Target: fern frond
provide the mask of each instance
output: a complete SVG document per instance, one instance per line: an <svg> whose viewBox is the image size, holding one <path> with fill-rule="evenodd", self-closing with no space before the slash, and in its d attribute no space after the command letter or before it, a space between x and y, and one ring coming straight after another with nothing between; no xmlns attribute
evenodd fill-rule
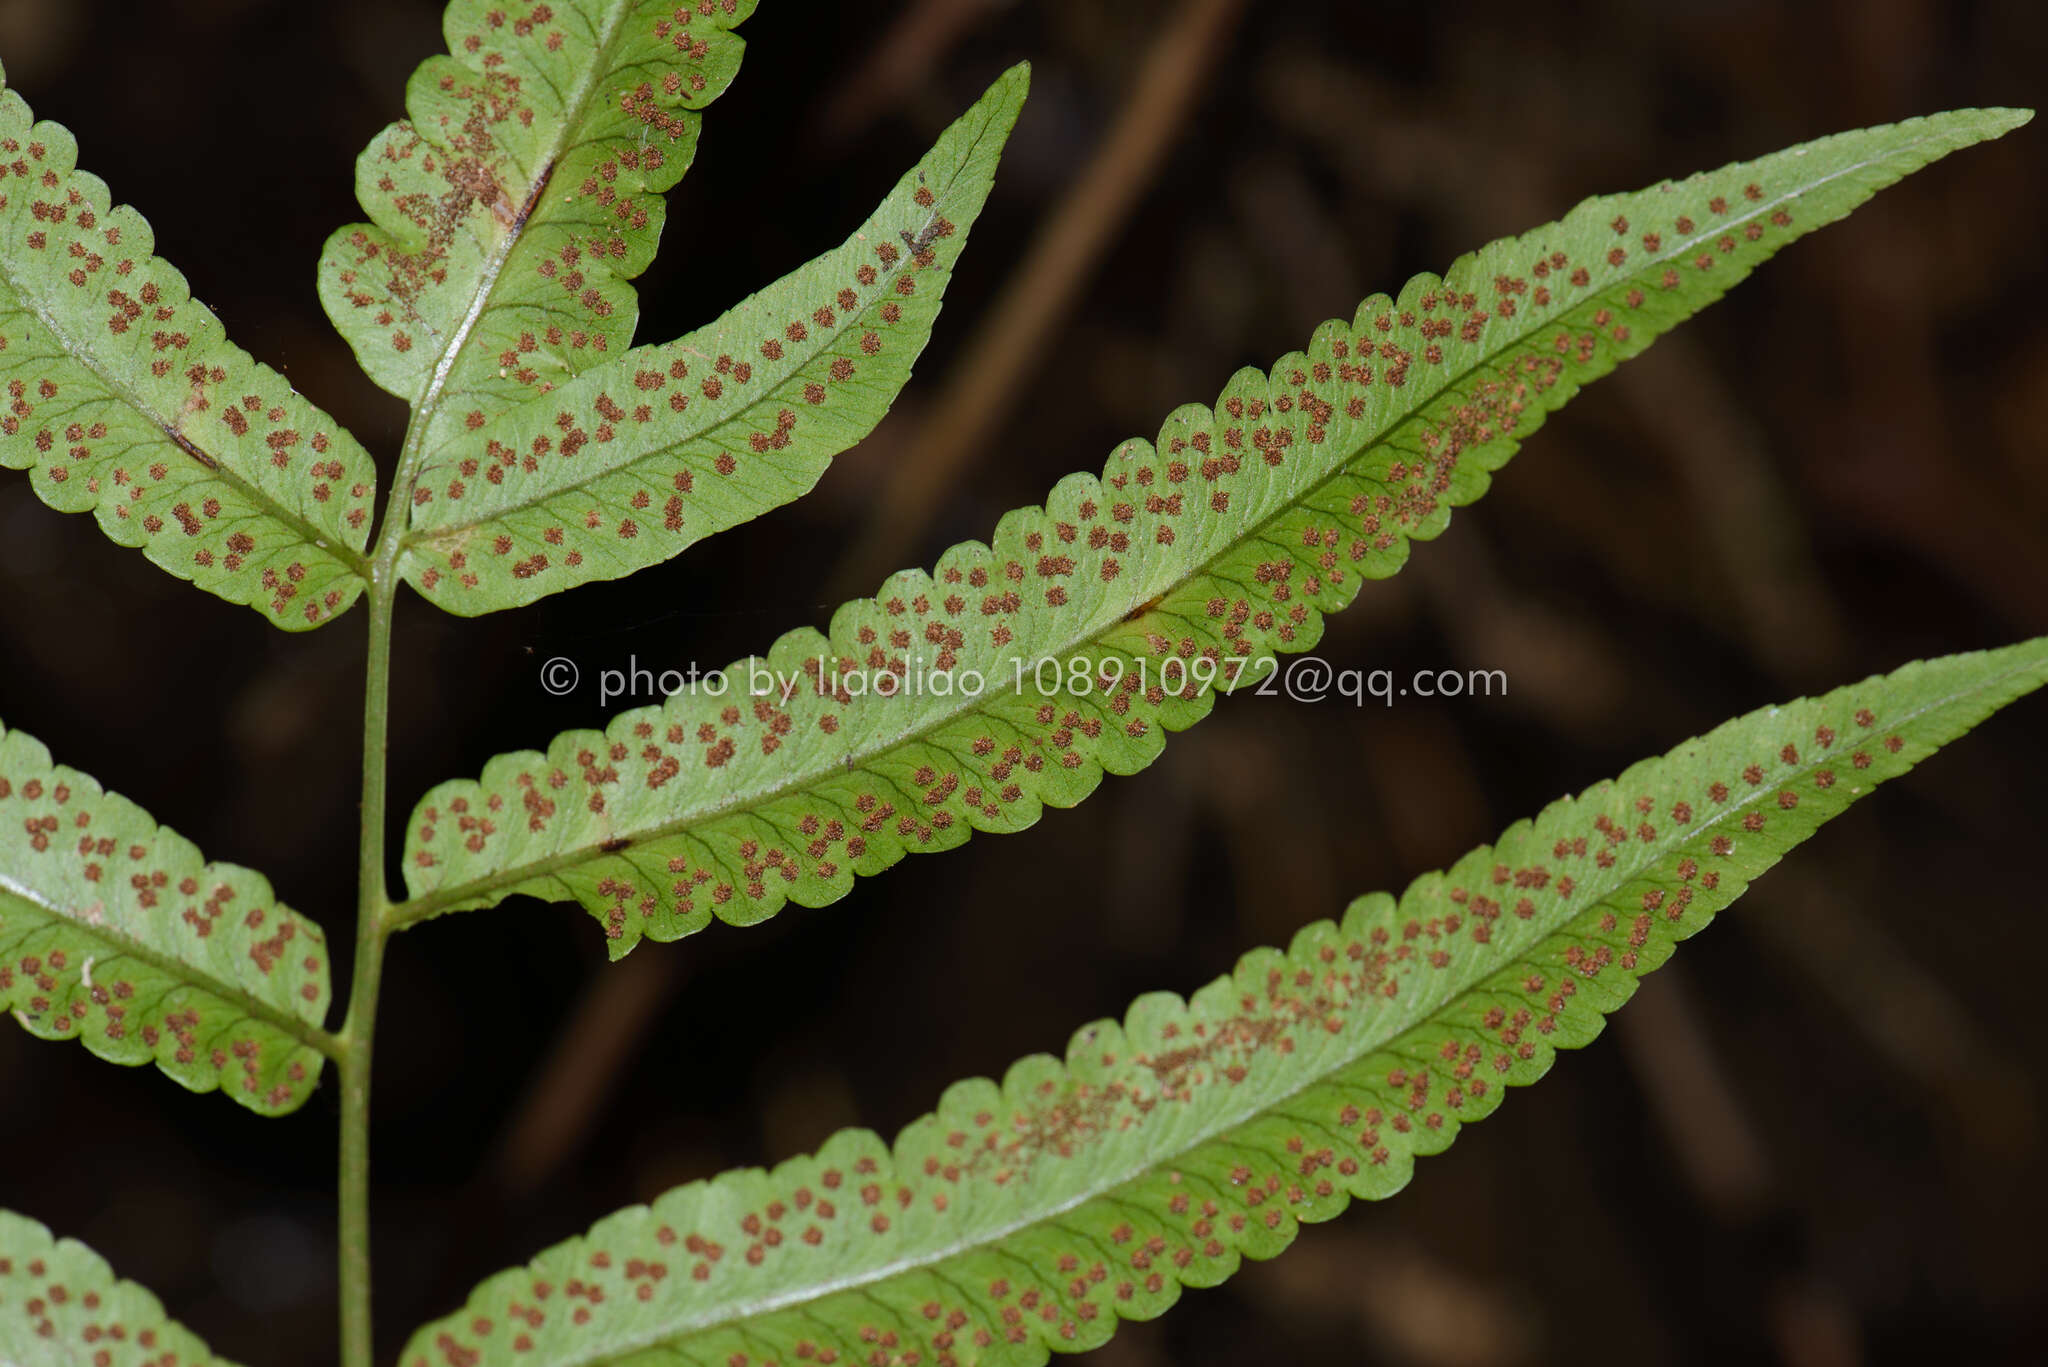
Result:
<svg viewBox="0 0 2048 1367"><path fill-rule="evenodd" d="M76 167L77 142L60 124L37 120L0 71L0 387L0 465L28 470L37 497L63 512L92 512L108 537L221 598L254 607L286 630L320 625L346 609L363 590L375 470L355 438L292 390L283 377L234 346L176 269L154 256L150 226L130 206L113 206L105 183Z"/></svg>
<svg viewBox="0 0 2048 1367"><path fill-rule="evenodd" d="M198 1367L230 1367L190 1331L168 1318L156 1296L133 1282L117 1279L104 1259L76 1239L56 1239L40 1222L0 1209L0 1362L14 1367Z"/></svg>
<svg viewBox="0 0 2048 1367"><path fill-rule="evenodd" d="M1560 1049L1587 1045L1645 975L1821 824L2048 678L2048 637L2015 647L1921 662L1817 698L1759 710L1548 809L1395 898L1377 893L1298 933L1288 950L1258 949L1188 1000L1160 992L1074 1034L1064 1063L1043 1054L1017 1062L1002 1081L962 1081L890 1146L868 1131L841 1131L816 1155L677 1188L480 1285L463 1311L418 1331L400 1361L408 1367L448 1361L586 1367L622 1361L751 1367L838 1362L1033 1364L1106 1342L1120 1320L1156 1317L1188 1286L1209 1286L1289 1246L1298 1228L1404 1187L1416 1157L1438 1152L1499 1105L1508 1087L1537 1081Z"/></svg>
<svg viewBox="0 0 2048 1367"><path fill-rule="evenodd" d="M23 733L0 728L0 1008L41 1039L80 1041L98 1057L129 1066L152 1062L193 1092L220 1088L244 1106L268 1115L293 1111L310 1095L335 1044L321 1026L329 1001L329 957L320 928L280 903L262 875L232 864L206 863L194 845L89 777L53 763L45 746Z"/></svg>
<svg viewBox="0 0 2048 1367"><path fill-rule="evenodd" d="M420 593L450 611L470 616L517 605L595 579L619 577L668 559L695 542L807 493L834 457L867 435L895 401L928 339L955 261L990 189L1000 154L1028 88L1028 67L1013 68L949 129L846 243L748 298L715 322L668 344L641 347L584 371L555 392L490 419L421 472L401 569Z"/></svg>
<svg viewBox="0 0 2048 1367"><path fill-rule="evenodd" d="M910 852L954 848L975 831L1012 832L1089 795L1105 773L1132 774L1209 710L1216 690L1265 677L1279 652L1307 650L1365 580L1396 573L1414 540L1435 537L1555 407L1723 292L1787 242L1839 217L1913 169L2026 121L2021 110L1958 112L1832 137L1675 184L1585 202L1559 223L1499 242L1360 307L1352 324L1328 323L1268 375L1240 371L1216 406L1175 411L1157 438L1119 446L1101 476L1070 475L1038 506L1007 514L991 541L953 547L930 575L908 570L834 614L829 635L801 629L671 701L488 763L481 780L442 784L420 803L408 837L403 923L524 893L579 901L601 921L616 957L645 935L670 940L720 918L742 925L772 915L788 900L820 906Z"/></svg>
<svg viewBox="0 0 2048 1367"><path fill-rule="evenodd" d="M372 379L419 410L428 449L441 449L465 434L472 414L495 415L550 389L629 345L639 312L631 282L652 260L665 216L664 192L679 181L694 159L703 107L728 88L738 69L745 44L731 31L753 12L755 0L679 5L673 0L555 0L548 4L451 0L443 23L449 54L423 62L407 86L407 118L379 133L357 161L357 198L373 222L342 227L329 239L319 266L319 290L328 314Z"/></svg>

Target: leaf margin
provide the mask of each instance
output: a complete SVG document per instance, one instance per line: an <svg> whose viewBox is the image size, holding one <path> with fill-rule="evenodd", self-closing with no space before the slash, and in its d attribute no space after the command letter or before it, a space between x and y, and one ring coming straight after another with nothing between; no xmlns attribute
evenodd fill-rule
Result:
<svg viewBox="0 0 2048 1367"><path fill-rule="evenodd" d="M158 1297L140 1284L117 1276L106 1259L78 1239L57 1237L38 1220L0 1208L0 1303L12 1311L41 1306L35 1317L12 1312L0 1321L0 1355L16 1367L67 1367L106 1352L110 1345L136 1353L164 1351L189 1367L233 1367L182 1324L170 1318ZM59 1324L78 1330L76 1353L53 1351L62 1337ZM15 1303L5 1293L8 1281L20 1278L27 1294ZM27 1328L33 1319L48 1327L47 1333ZM110 1320L123 1330L119 1337L109 1336ZM50 1293L54 1285L66 1291L61 1298Z"/></svg>

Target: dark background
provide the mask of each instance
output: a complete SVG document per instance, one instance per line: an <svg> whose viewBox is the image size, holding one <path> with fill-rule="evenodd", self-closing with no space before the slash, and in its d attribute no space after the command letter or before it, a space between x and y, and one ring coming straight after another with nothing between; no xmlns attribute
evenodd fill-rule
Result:
<svg viewBox="0 0 2048 1367"><path fill-rule="evenodd" d="M1400 886L1544 804L1736 713L1932 654L2048 632L2047 131L2038 124L1925 171L1784 257L1547 425L1480 505L1332 624L1320 653L1342 666L1504 668L1509 697L1371 708L1230 699L1151 768L1036 828L870 879L840 905L642 950L612 968L583 912L524 901L432 924L395 942L387 977L376 1086L376 1293L385 1354L485 1274L675 1183L806 1149L848 1122L894 1132L959 1075L995 1073L1157 986L1185 991L1362 891ZM1826 830L1649 984L1606 1036L1433 1161L1400 1198L1306 1232L1289 1254L1116 1339L1104 1364L1905 1362L2038 1360L2044 1289L2040 885L2048 706L2034 698ZM1306 1L1252 7L1171 121L1164 157L1079 278L1084 288L924 526L897 529L891 564L931 559L1248 364L1264 365L1362 296L1574 204L1839 129L1957 105L2037 102L2048 61L2048 9L2012 3L1425 6ZM399 611L392 794L400 816L429 784L603 717L594 693L549 700L537 664L719 666L829 612L833 559L854 542L1040 226L1103 143L1158 36L1195 5L1068 0L763 3L737 86L708 112L698 166L671 197L670 237L716 268L646 274L642 338L670 338L841 238L946 122L1010 61L1035 62L1035 90L917 378L888 422L804 500L643 575L477 621L444 618L409 595ZM60 120L240 341L390 458L405 414L357 373L315 302L312 264L328 231L355 218L349 167L440 39L437 0L0 0L0 59L39 114ZM363 615L292 637L170 578L0 475L0 715L225 858L264 869L285 898L348 940ZM229 1357L276 1364L331 1361L334 1088L276 1122L0 1028L0 1202L90 1242Z"/></svg>

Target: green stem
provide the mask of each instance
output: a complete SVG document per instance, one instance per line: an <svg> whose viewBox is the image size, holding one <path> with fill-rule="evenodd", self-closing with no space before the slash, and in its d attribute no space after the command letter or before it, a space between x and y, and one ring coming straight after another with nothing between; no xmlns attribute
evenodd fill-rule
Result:
<svg viewBox="0 0 2048 1367"><path fill-rule="evenodd" d="M362 796L357 940L348 1011L339 1037L344 1050L338 1062L341 1090L338 1201L342 1367L371 1367L373 1359L369 1217L369 1120L372 1048L389 907L384 876L389 673L396 578L388 573L375 576L368 599L369 629L364 707Z"/></svg>
<svg viewBox="0 0 2048 1367"><path fill-rule="evenodd" d="M429 391L415 404L367 568L369 621L363 723L361 823L358 877L357 943L348 1010L338 1040L342 1050L338 1063L342 1093L339 1146L338 1219L342 1367L372 1367L374 1359L369 1218L369 1126L372 1050L385 947L394 927L385 876L389 731L389 687L393 616L400 579L397 567L413 491L426 455L426 435L440 390L452 365L453 348L436 369Z"/></svg>
<svg viewBox="0 0 2048 1367"><path fill-rule="evenodd" d="M357 947L348 1011L339 1037L342 1098L339 1147L338 1214L342 1367L372 1367L374 1358L369 1225L369 1122L372 1044L386 942L395 928L384 874L392 618L400 578L398 567L416 483L427 457L430 431L458 357L478 321L557 155L563 135L542 162L544 168L514 230L496 247L485 265L472 302L420 393L416 396L372 552L362 569L369 581L369 635L365 690ZM602 52L618 35L630 6L612 2L600 40ZM570 107L579 111L590 95L600 64L593 64L573 94Z"/></svg>

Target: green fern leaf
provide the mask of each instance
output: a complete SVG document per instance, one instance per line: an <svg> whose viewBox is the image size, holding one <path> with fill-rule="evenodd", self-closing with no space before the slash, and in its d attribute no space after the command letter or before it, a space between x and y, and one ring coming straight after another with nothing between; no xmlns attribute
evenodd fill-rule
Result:
<svg viewBox="0 0 2048 1367"><path fill-rule="evenodd" d="M929 336L955 260L991 186L998 158L1028 88L1028 67L1007 72L938 142L848 241L741 303L715 322L672 343L638 348L583 372L550 395L489 420L423 471L414 495L402 572L423 594L450 611L469 615L516 606L590 580L628 575L810 490L834 456L867 435L895 400Z"/></svg>
<svg viewBox="0 0 2048 1367"><path fill-rule="evenodd" d="M229 1367L189 1330L167 1318L157 1297L133 1282L117 1279L104 1259L75 1239L56 1240L42 1224L13 1212L0 1210L0 1362L14 1367L198 1367Z"/></svg>
<svg viewBox="0 0 2048 1367"><path fill-rule="evenodd" d="M1157 439L1119 446L1100 478L1076 474L998 524L991 547L969 542L946 552L931 575L909 570L834 614L829 635L801 629L669 702L489 763L480 782L448 782L425 797L409 831L402 923L523 893L579 901L601 921L616 957L645 935L670 940L720 918L742 925L772 915L788 900L821 906L909 852L951 849L976 831L1012 832L1089 795L1105 773L1132 774L1211 707L1214 691L1267 677L1280 653L1314 646L1325 614L1350 603L1363 581L1396 573L1414 540L1434 537L1556 406L1734 284L1773 252L1925 163L2025 122L2024 111L1959 112L1836 136L1671 185L1586 202L1559 223L1499 242L1360 308L1353 324L1329 323L1269 375L1240 371L1213 410L1188 405L1169 417Z"/></svg>
<svg viewBox="0 0 2048 1367"><path fill-rule="evenodd" d="M108 537L221 598L254 607L288 630L320 625L348 607L364 588L374 466L353 437L227 340L220 324L173 267L153 256L151 228L132 208L112 205L104 182L76 168L77 144L67 129L34 116L0 71L0 387L0 465L29 470L36 495L61 512L92 512Z"/></svg>
<svg viewBox="0 0 2048 1367"><path fill-rule="evenodd" d="M373 222L338 229L324 249L318 276L323 305L373 381L414 405L428 450L446 447L478 413L489 417L538 395L629 345L638 316L637 294L629 282L651 262L666 213L662 193L679 181L694 159L703 107L725 90L737 72L745 44L730 31L752 13L754 0L678 5L675 0L554 0L548 4L451 0L443 22L449 53L424 62L407 85L407 118L379 133L357 161L357 198Z"/></svg>
<svg viewBox="0 0 2048 1367"><path fill-rule="evenodd" d="M1187 1001L1163 992L1138 999L1122 1024L1102 1020L1075 1033L1064 1063L1044 1054L1019 1061L1003 1079L960 1082L890 1146L868 1131L841 1131L816 1155L677 1188L480 1285L464 1311L418 1331L400 1361L410 1367L457 1360L479 1364L717 1363L729 1367L840 1361L1032 1364L1106 1342L1119 1320L1158 1316L1189 1286L1209 1286L1289 1245L1301 1223L1333 1219L1354 1198L1385 1198L1408 1182L1415 1157L1434 1153L1550 1067L1556 1049L1585 1046L1646 974L1818 826L2048 678L2048 637L2022 645L1915 664L1819 698L1759 710L1548 809L1395 898L1378 893L1299 933L1288 950L1260 949Z"/></svg>
<svg viewBox="0 0 2048 1367"><path fill-rule="evenodd" d="M0 1007L40 1039L79 1040L96 1056L124 1065L155 1064L193 1092L220 1088L249 1109L271 1115L293 1111L312 1093L334 1041L320 1028L330 999L328 954L320 928L280 903L261 874L230 864L207 864L192 844L89 777L55 764L41 742L0 727Z"/></svg>

